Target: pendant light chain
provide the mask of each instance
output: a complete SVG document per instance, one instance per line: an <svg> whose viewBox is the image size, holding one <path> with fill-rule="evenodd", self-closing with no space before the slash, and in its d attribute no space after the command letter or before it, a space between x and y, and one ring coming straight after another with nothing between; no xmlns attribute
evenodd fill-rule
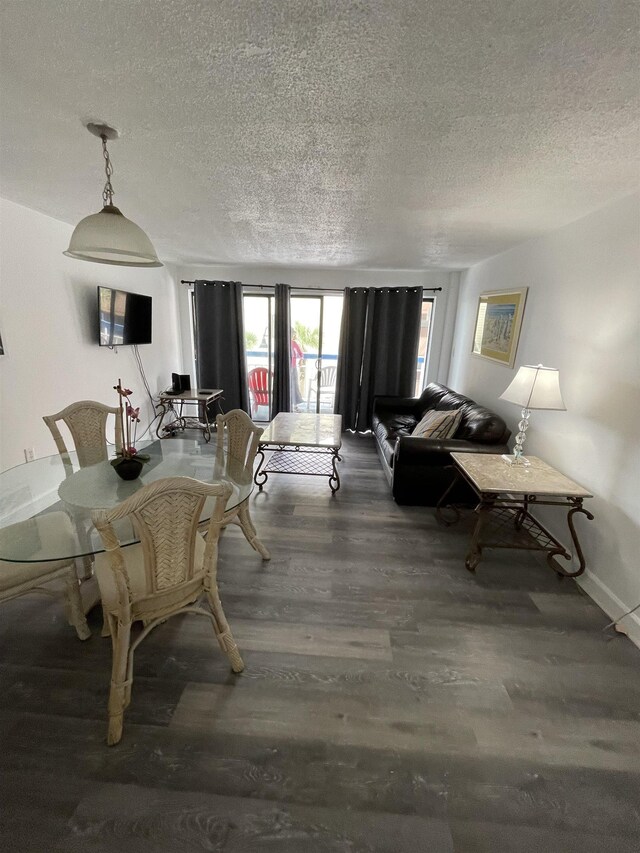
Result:
<svg viewBox="0 0 640 853"><path fill-rule="evenodd" d="M106 135L101 135L103 155L105 162L105 168L106 180L103 192L103 201L105 205L112 205L114 192L111 182L111 177L113 173L113 168L107 148L107 139Z"/></svg>

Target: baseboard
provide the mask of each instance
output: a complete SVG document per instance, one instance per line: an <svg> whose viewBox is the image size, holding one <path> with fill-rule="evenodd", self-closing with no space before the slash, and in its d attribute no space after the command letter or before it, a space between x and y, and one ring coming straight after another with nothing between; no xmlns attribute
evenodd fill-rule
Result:
<svg viewBox="0 0 640 853"><path fill-rule="evenodd" d="M579 585L612 620L616 620L634 606L637 602L628 605L624 603L597 577L591 572L588 568L583 575L576 579ZM631 641L640 648L640 610L625 617L621 624Z"/></svg>

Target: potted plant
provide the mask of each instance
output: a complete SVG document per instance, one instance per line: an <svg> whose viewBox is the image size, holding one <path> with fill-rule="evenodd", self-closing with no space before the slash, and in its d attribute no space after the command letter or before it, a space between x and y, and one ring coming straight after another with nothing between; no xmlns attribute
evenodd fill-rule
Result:
<svg viewBox="0 0 640 853"><path fill-rule="evenodd" d="M150 459L149 455L138 453L135 446L140 408L134 408L131 403L132 390L123 388L120 378L117 385L113 387L119 395L119 414L123 439L123 446L117 453L116 458L111 460L111 464L123 480L134 480L140 475L143 465Z"/></svg>

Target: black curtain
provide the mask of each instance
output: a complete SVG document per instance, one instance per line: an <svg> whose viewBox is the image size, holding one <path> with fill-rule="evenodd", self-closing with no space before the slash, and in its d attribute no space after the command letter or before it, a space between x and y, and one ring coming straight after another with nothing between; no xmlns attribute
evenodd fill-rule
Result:
<svg viewBox="0 0 640 853"><path fill-rule="evenodd" d="M352 288L347 287L344 292L343 307L339 346L336 392L334 412L343 416L343 429L356 429L359 401L366 322L371 290L366 288Z"/></svg>
<svg viewBox="0 0 640 853"><path fill-rule="evenodd" d="M198 388L223 388L224 407L226 411L237 408L249 411L242 302L242 284L237 282L207 281L199 280L195 282L195 321L196 359Z"/></svg>
<svg viewBox="0 0 640 853"><path fill-rule="evenodd" d="M346 289L341 331L336 412L343 415L343 429L370 430L374 396L412 396L414 389L417 354L419 340L423 291L421 287L411 288L390 288Z"/></svg>
<svg viewBox="0 0 640 853"><path fill-rule="evenodd" d="M290 286L285 284L275 284L274 354L274 370L271 414L272 418L280 412L289 412L291 404L291 329L290 306Z"/></svg>

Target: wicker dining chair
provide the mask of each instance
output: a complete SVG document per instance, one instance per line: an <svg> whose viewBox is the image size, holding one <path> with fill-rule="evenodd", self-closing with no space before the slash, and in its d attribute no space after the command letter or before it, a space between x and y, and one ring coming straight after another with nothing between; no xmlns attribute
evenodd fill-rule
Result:
<svg viewBox="0 0 640 853"><path fill-rule="evenodd" d="M83 610L75 564L73 558L54 561L30 562L17 562L0 560L0 603L31 593L41 593L56 597L65 596L68 623L73 626L80 640L86 640L91 634ZM47 553L47 542L54 541L60 553L73 553L75 543L71 521L65 513L57 511L3 527L0 531L0 541L7 543L23 539L40 543L42 552ZM64 584L62 592L50 585L59 580ZM30 556L38 557L37 551Z"/></svg>
<svg viewBox="0 0 640 853"><path fill-rule="evenodd" d="M242 672L244 665L223 611L216 582L218 541L226 504L232 489L227 483L207 484L185 476L158 480L145 486L113 509L95 511L91 516L107 551L96 556L95 568L105 611L110 624L113 650L111 685L108 706L108 745L118 744L122 736L124 711L130 702L133 677L133 659L136 648L151 630L173 615L190 612L207 616L211 621L220 646L229 659L233 672ZM130 516L140 543L121 548L112 523ZM208 527L206 542L197 529L206 498L216 498ZM135 639L131 639L132 624L141 620L144 627ZM204 592L210 609L196 606L195 602Z"/></svg>
<svg viewBox="0 0 640 853"><path fill-rule="evenodd" d="M244 410L234 409L225 414L218 414L216 418L217 442L216 464L221 467L226 465L232 475L236 469L239 476L245 473L252 477L259 439L263 432L262 428L256 426ZM270 553L258 537L257 532L250 515L248 498L237 506L225 513L222 524L223 528L232 523L238 524L252 548L259 553L263 560L270 560Z"/></svg>
<svg viewBox="0 0 640 853"><path fill-rule="evenodd" d="M59 452L70 474L72 466L64 439L57 423L63 421L70 432L78 457L80 468L107 460L108 454L106 431L108 417L112 414L115 416L115 438L116 452L122 448L122 428L117 407L110 407L95 401L84 400L71 404L59 412L49 416L43 416L43 420L51 432Z"/></svg>

